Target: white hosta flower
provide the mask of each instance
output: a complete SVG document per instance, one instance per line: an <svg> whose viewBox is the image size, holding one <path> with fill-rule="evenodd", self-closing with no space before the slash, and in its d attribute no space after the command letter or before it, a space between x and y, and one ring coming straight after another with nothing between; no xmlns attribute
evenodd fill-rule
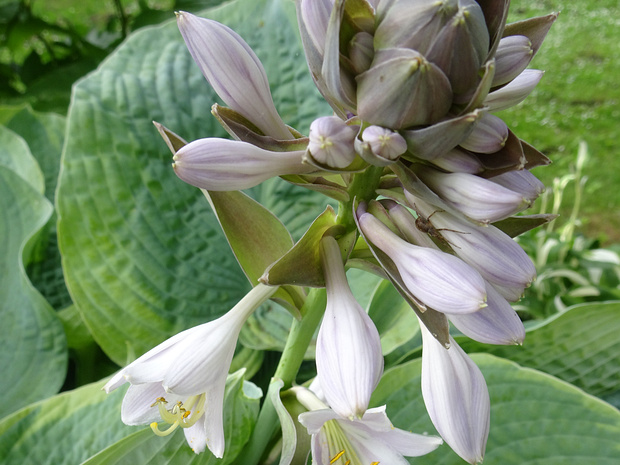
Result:
<svg viewBox="0 0 620 465"><path fill-rule="evenodd" d="M241 327L250 314L276 291L278 287L270 287L259 284L253 289L234 307L222 317L202 325L184 331L163 342L120 371L103 388L108 393L127 382L131 384L122 403L121 418L124 423L130 425L149 424L157 435L168 435L179 426L183 428L188 443L197 454L204 451L206 446L216 457L221 458L224 452L223 405L226 379ZM168 429L162 432L157 425L160 420L173 425Z"/></svg>
<svg viewBox="0 0 620 465"><path fill-rule="evenodd" d="M330 409L309 411L299 415L299 422L305 426L312 437L311 449L314 465L374 465L378 464L393 465L408 465L409 463L404 457L411 457L424 455L436 449L443 442L439 437L415 434L394 427L389 420L385 412L385 406L367 410L361 419L352 420L342 419L337 413Z"/></svg>
<svg viewBox="0 0 620 465"><path fill-rule="evenodd" d="M243 39L235 32L226 26L215 21L198 17L186 12L177 12L178 27L193 58L200 68L203 74L215 91L229 107L246 117L266 135L278 139L285 140L295 138L278 114L273 102L266 73L259 59Z"/></svg>
<svg viewBox="0 0 620 465"><path fill-rule="evenodd" d="M327 306L318 335L316 351L317 371L323 393L330 406L343 418L360 418L367 409L370 397L380 379L383 372L383 359L379 334L371 319L355 299L347 283L339 247L333 237L325 237L321 242L321 250L327 295Z"/></svg>
<svg viewBox="0 0 620 465"><path fill-rule="evenodd" d="M490 400L485 380L479 369L450 336L450 349L446 348L436 340L424 325L420 323L423 340L422 369L421 385L424 401L431 420L442 437L458 455L471 464L483 461L490 423Z"/></svg>
<svg viewBox="0 0 620 465"><path fill-rule="evenodd" d="M262 149L246 142L215 138L205 138L196 140L184 146L175 153L173 167L178 177L190 184L200 188L216 191L227 191L247 189L255 186L268 179L279 175L307 173L317 169L301 162L305 151L279 152L274 152Z"/></svg>
<svg viewBox="0 0 620 465"><path fill-rule="evenodd" d="M359 216L359 225L366 238L387 255L395 264L401 277L409 292L429 307L444 313L469 313L474 312L486 306L486 288L483 280L477 271L455 256L430 248L413 245L401 239L375 217L368 213L364 213Z"/></svg>

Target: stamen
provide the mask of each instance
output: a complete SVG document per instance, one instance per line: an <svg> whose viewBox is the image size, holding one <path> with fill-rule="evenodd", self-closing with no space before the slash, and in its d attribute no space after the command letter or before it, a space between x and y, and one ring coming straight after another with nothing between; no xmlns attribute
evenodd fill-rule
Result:
<svg viewBox="0 0 620 465"><path fill-rule="evenodd" d="M157 422L151 422L150 426L153 432L158 436L163 437L167 436L173 432L179 425L179 421L175 421L169 428L163 431L159 429Z"/></svg>
<svg viewBox="0 0 620 465"><path fill-rule="evenodd" d="M332 465L340 458L344 455L345 451L344 449L343 449L333 457L330 461L330 465Z"/></svg>

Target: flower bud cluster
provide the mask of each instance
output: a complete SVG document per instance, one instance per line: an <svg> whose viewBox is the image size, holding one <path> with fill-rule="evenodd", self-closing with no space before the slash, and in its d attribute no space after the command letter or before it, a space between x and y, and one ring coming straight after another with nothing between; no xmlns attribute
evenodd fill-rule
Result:
<svg viewBox="0 0 620 465"><path fill-rule="evenodd" d="M299 26L307 62L317 88L333 108L333 114L313 120L307 137L283 123L274 105L263 65L242 38L224 25L185 13L178 13L179 28L194 60L227 107L214 105L213 113L234 140L207 138L189 143L158 125L174 155L174 171L183 180L202 189L217 191L244 190L276 176L341 201L341 212L329 221L322 215L286 257L298 267L312 264L315 275L302 283L298 275L277 283L293 287L324 286L327 290L327 306L318 336L316 354L318 381L327 405L299 417L313 437L312 452L316 463L334 463L342 457L343 463L402 463L404 455L425 453L440 444L436 438L419 449L390 445L395 433L380 435L374 430L389 423L383 412L368 409L370 397L383 372L380 336L372 320L354 299L346 280L345 265L349 260L390 280L419 318L424 342L422 388L427 409L438 431L455 452L472 464L483 459L489 424L489 399L483 375L449 335L449 321L467 336L488 344L521 344L526 333L512 306L536 277L535 266L515 241L502 230L502 221L528 208L544 189L529 169L550 162L544 155L517 137L494 112L516 105L530 94L542 77L542 71L526 69L557 15L551 15L506 25L508 2L461 0L296 0ZM393 455L378 457L360 444L360 437L381 441L377 446ZM160 402L161 414L172 419L184 416L180 409L168 412ZM334 449L333 438L348 446L344 452ZM143 362L123 371L127 379ZM157 390L167 378L169 374L159 373ZM271 266L260 279L269 282ZM184 400L200 405L201 397ZM116 376L113 388L124 381ZM223 442L213 449L223 452Z"/></svg>

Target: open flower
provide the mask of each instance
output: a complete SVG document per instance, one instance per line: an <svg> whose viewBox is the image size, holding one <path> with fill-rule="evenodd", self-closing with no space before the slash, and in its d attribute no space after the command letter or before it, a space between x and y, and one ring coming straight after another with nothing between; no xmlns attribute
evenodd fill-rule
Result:
<svg viewBox="0 0 620 465"><path fill-rule="evenodd" d="M259 283L234 307L222 317L202 325L184 331L165 341L137 359L119 372L103 388L108 393L127 382L131 384L122 403L121 420L128 425L149 424L157 435L168 435L179 426L183 428L188 443L197 454L204 451L206 446L216 457L221 458L224 452L223 405L226 379L241 327L250 314L276 291L278 287L267 287ZM164 431L159 430L158 421L168 422L172 426Z"/></svg>
<svg viewBox="0 0 620 465"><path fill-rule="evenodd" d="M321 388L330 406L343 418L360 418L367 409L370 397L380 379L383 372L383 360L379 333L369 316L355 299L348 285L338 245L333 237L325 237L321 242L321 251L327 291L327 306L317 339L316 362Z"/></svg>
<svg viewBox="0 0 620 465"><path fill-rule="evenodd" d="M394 465L408 465L409 463L404 457L420 456L429 453L438 447L442 442L441 438L412 433L394 427L385 413L385 406L367 410L361 419L349 420L339 417L337 413L330 409L323 409L306 412L299 415L299 420L307 429L312 436L311 445L313 464L318 465L344 464L357 465L385 464Z"/></svg>

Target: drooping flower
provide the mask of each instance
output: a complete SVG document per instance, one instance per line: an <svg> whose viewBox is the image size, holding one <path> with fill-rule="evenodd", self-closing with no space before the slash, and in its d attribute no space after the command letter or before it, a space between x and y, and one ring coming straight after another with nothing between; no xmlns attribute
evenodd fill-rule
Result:
<svg viewBox="0 0 620 465"><path fill-rule="evenodd" d="M327 292L327 305L317 339L316 358L317 372L323 394L334 411L344 418L360 418L367 409L370 397L380 379L383 372L383 359L379 334L372 320L355 299L348 285L339 248L334 238L328 236L321 240L321 252Z"/></svg>
<svg viewBox="0 0 620 465"><path fill-rule="evenodd" d="M482 374L476 365L451 337L448 349L435 339L422 323L420 324L423 340L422 367L422 392L428 413L438 432L456 453L469 463L474 464L483 461L490 423L490 402L486 383Z"/></svg>
<svg viewBox="0 0 620 465"><path fill-rule="evenodd" d="M299 420L307 429L312 436L311 445L313 464L318 465L348 464L357 465L388 464L393 465L408 465L409 463L404 457L412 457L424 455L431 452L443 443L440 438L412 433L394 427L389 420L385 412L385 406L367 410L361 418L352 420L344 419L331 409L316 410L303 413L299 415Z"/></svg>
<svg viewBox="0 0 620 465"><path fill-rule="evenodd" d="M121 420L128 425L150 424L154 432L159 435L168 435L179 426L183 428L187 442L197 454L204 451L206 446L216 457L221 458L224 452L223 403L226 380L240 330L248 316L279 288L258 284L234 307L220 318L179 333L149 351L120 371L104 386L104 390L108 393L126 383L130 383L121 408ZM161 421L171 424L169 429L162 432L156 424Z"/></svg>
<svg viewBox="0 0 620 465"><path fill-rule="evenodd" d="M358 210L358 217L359 225L365 237L386 254L395 264L401 277L409 292L425 304L438 311L445 313L472 313L486 306L486 290L484 282L478 272L461 260L449 254L427 247L422 247L411 244L400 238L379 220L369 213Z"/></svg>

